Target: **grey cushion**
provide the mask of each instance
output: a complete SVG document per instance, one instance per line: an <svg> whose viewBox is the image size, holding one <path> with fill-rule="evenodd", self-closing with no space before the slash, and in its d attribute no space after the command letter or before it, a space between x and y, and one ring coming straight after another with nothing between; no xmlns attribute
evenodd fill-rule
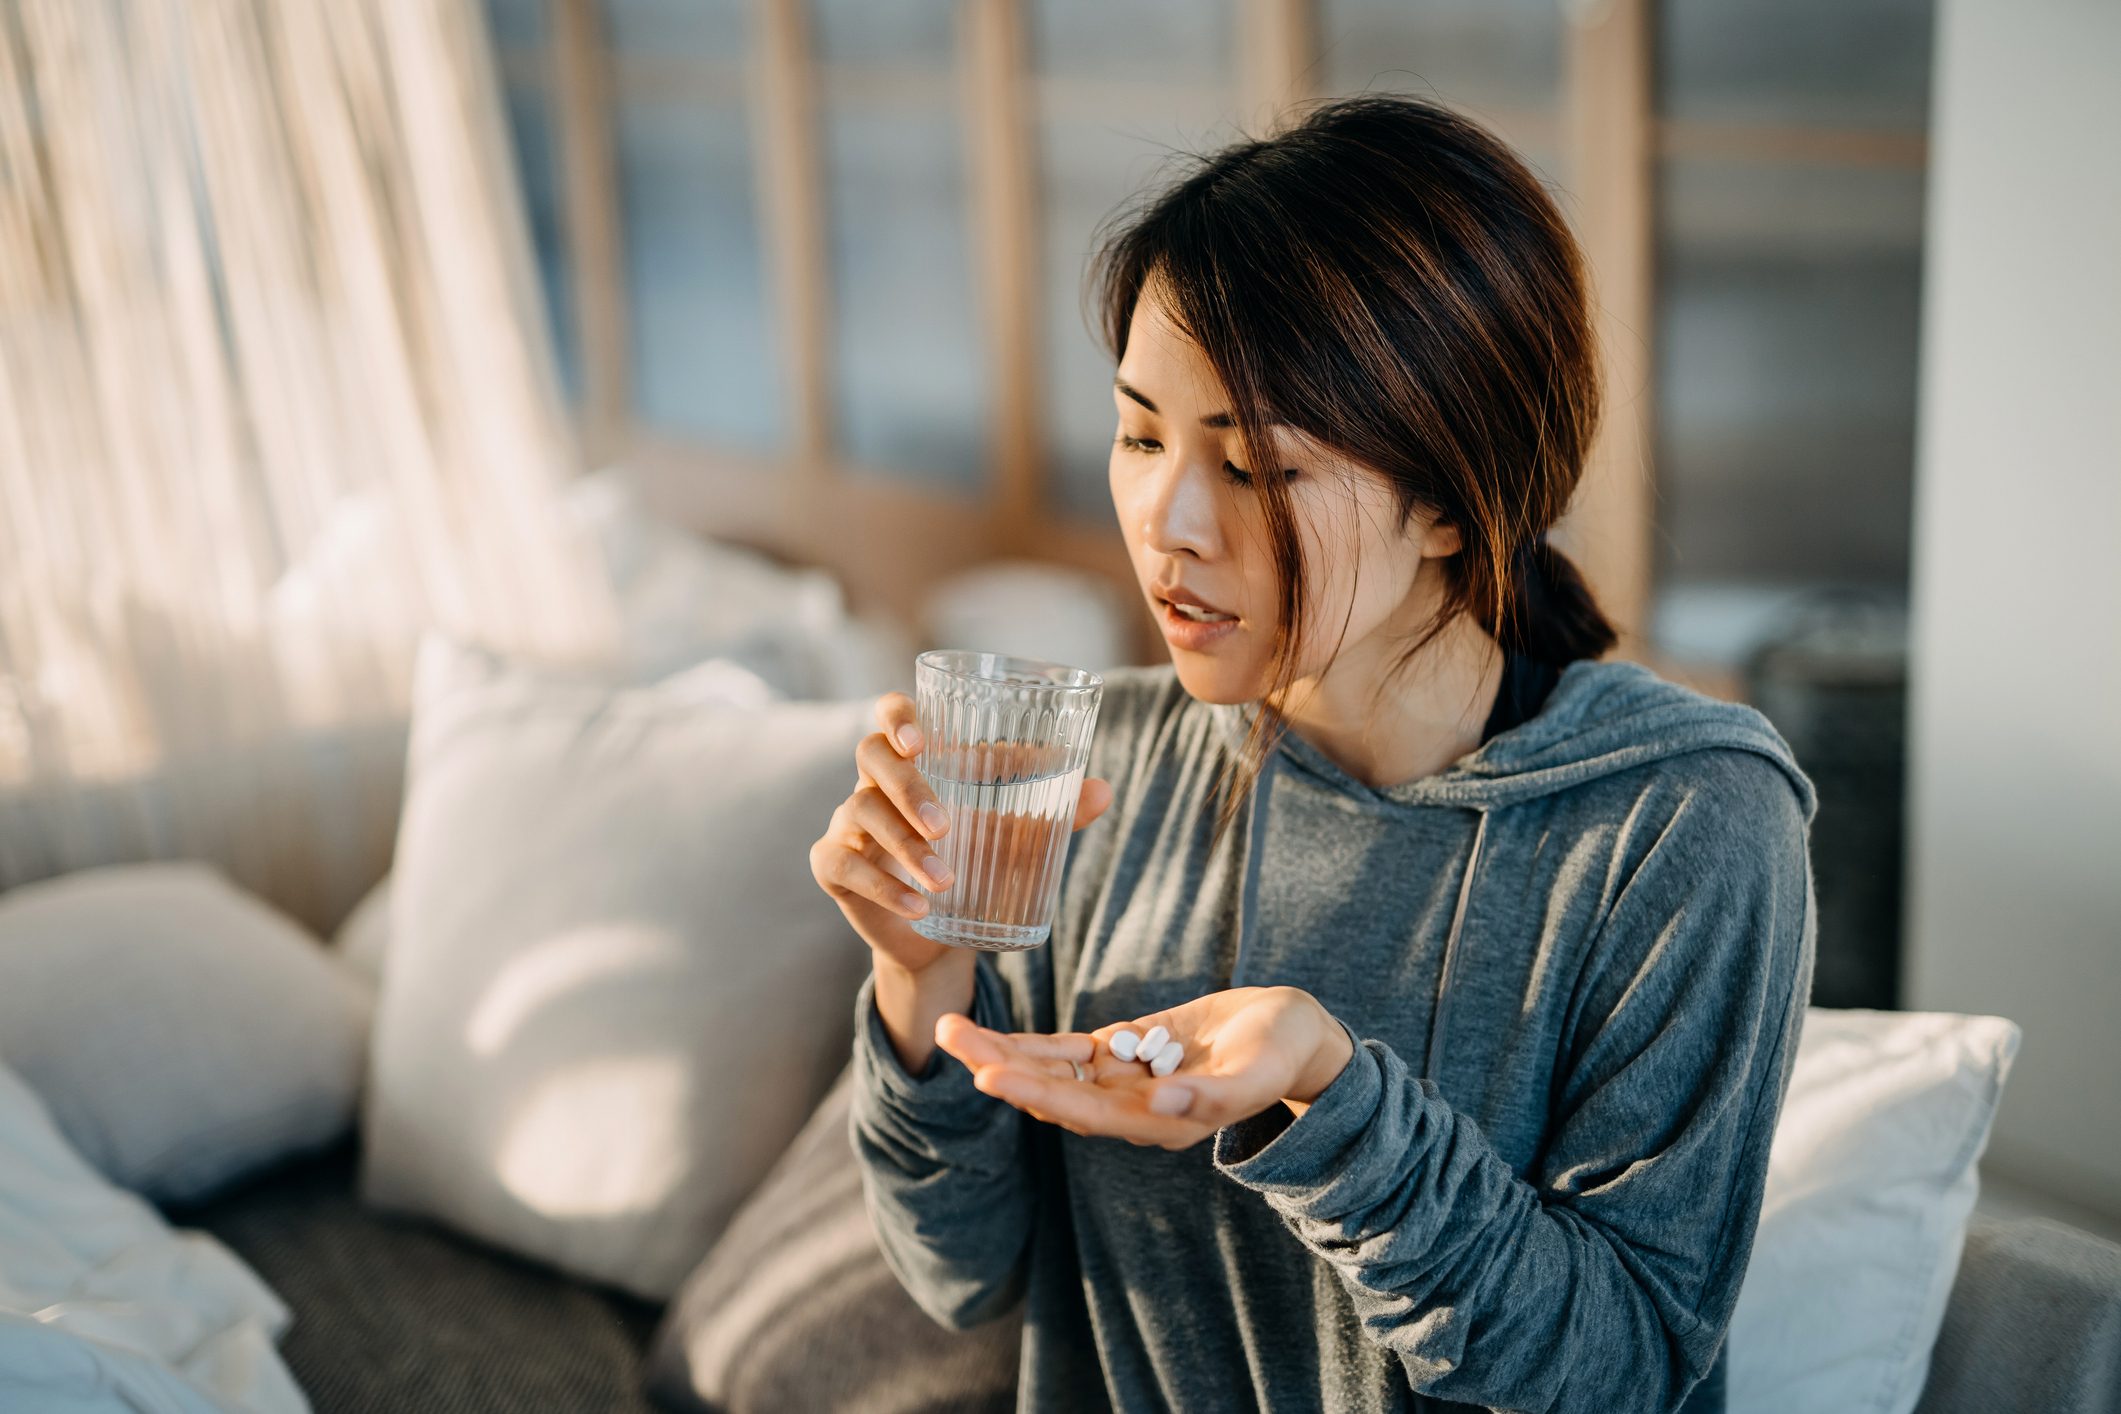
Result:
<svg viewBox="0 0 2121 1414"><path fill-rule="evenodd" d="M1022 1310L961 1332L940 1327L907 1296L876 1245L848 1132L852 1069L841 1074L776 1167L743 1206L673 1303L650 1349L649 1386L658 1403L675 1410L744 1414L845 1410L918 1414L1005 1414L1015 1408Z"/></svg>
<svg viewBox="0 0 2121 1414"><path fill-rule="evenodd" d="M362 1207L354 1193L358 1141L349 1140L311 1159L288 1165L200 1206L164 1206L172 1223L211 1231L254 1267L295 1313L281 1353L318 1414L366 1414L387 1409L427 1414L518 1414L529 1409L598 1414L651 1414L641 1383L643 1349L662 1308L518 1259L417 1219L390 1216Z"/></svg>
<svg viewBox="0 0 2121 1414"><path fill-rule="evenodd" d="M2008 1414L2012 1411L2037 1411L2041 1414L2114 1414L2121 1409L2121 1247L2069 1226L2038 1218L2001 1220L1978 1212L1969 1221L1966 1243L1917 1414Z"/></svg>

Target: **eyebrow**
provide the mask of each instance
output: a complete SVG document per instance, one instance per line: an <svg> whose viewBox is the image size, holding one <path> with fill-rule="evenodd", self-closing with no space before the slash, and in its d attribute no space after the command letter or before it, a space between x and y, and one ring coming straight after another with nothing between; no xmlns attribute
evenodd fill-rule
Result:
<svg viewBox="0 0 2121 1414"><path fill-rule="evenodd" d="M1119 392L1135 401L1152 413L1159 413L1159 409L1147 396L1120 377L1116 376L1112 385ZM1224 411L1205 415L1200 420L1201 426L1211 429L1228 429L1236 426L1230 412ZM1270 419L1266 425L1270 427L1288 425L1278 420Z"/></svg>

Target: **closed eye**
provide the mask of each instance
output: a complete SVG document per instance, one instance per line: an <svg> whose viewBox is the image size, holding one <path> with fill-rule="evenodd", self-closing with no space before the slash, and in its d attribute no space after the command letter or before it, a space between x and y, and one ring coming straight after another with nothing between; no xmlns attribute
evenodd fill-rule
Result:
<svg viewBox="0 0 2121 1414"><path fill-rule="evenodd" d="M1116 438L1116 444L1125 450L1147 454L1162 450L1160 443L1152 439L1139 439L1123 433ZM1250 486L1253 481L1252 475L1226 461L1222 468L1226 480L1237 486ZM1285 481L1294 479L1300 474L1298 469L1292 468L1284 470L1283 477Z"/></svg>

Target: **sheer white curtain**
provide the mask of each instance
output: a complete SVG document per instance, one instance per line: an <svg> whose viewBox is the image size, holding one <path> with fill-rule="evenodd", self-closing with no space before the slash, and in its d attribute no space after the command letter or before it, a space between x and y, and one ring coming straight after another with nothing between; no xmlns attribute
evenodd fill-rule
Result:
<svg viewBox="0 0 2121 1414"><path fill-rule="evenodd" d="M427 623L514 653L561 662L608 654L613 613L592 553L572 535L555 495L572 466L482 15L473 0L0 0L0 886L104 861L201 857L318 926L331 921L388 863L414 636Z"/></svg>

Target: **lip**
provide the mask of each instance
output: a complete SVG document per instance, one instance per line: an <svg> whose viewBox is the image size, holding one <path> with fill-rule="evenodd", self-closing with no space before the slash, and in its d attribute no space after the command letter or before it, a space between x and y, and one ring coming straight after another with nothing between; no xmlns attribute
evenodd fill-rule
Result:
<svg viewBox="0 0 2121 1414"><path fill-rule="evenodd" d="M1152 593L1160 599L1171 602L1181 603L1216 613L1224 613L1228 612L1196 595L1180 586L1172 586L1168 587L1157 585L1152 587Z"/></svg>
<svg viewBox="0 0 2121 1414"><path fill-rule="evenodd" d="M1193 651L1204 650L1238 630L1242 621L1235 617L1217 622L1198 622L1184 617L1174 608L1162 589L1155 591L1158 623L1164 635L1174 646ZM1196 602L1192 596L1178 595L1186 602Z"/></svg>

